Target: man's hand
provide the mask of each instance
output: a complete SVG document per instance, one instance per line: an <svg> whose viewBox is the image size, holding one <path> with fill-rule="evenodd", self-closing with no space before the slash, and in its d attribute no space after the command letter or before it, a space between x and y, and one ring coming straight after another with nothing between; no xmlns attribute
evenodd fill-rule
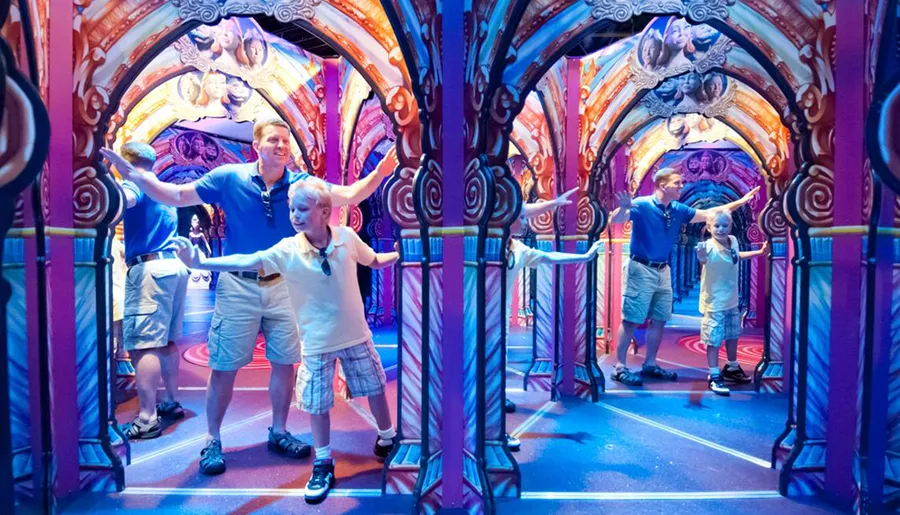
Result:
<svg viewBox="0 0 900 515"><path fill-rule="evenodd" d="M769 253L769 244L768 240L765 240L762 244L761 248L759 249L761 254L765 255Z"/></svg>
<svg viewBox="0 0 900 515"><path fill-rule="evenodd" d="M204 257L197 246L193 245L190 240L182 236L174 237L174 242L176 246L176 256L189 268L195 268L202 265Z"/></svg>
<svg viewBox="0 0 900 515"><path fill-rule="evenodd" d="M617 194L616 198L619 208L624 211L632 208L632 197L630 193L626 191L624 191Z"/></svg>
<svg viewBox="0 0 900 515"><path fill-rule="evenodd" d="M113 166L114 166L124 181L125 180L134 181L135 179L140 173L134 166L121 156L109 149L105 148L101 148L99 151L104 158Z"/></svg>
<svg viewBox="0 0 900 515"><path fill-rule="evenodd" d="M707 262L708 256L705 244L700 244L696 246L696 254L699 262Z"/></svg>
<svg viewBox="0 0 900 515"><path fill-rule="evenodd" d="M595 241L589 249L587 253L589 255L594 255L598 254L601 248L602 242L600 241Z"/></svg>

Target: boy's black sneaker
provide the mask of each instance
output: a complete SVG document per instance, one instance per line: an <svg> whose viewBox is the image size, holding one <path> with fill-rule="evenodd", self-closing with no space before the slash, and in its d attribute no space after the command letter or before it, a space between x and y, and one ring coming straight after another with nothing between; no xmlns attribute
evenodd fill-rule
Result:
<svg viewBox="0 0 900 515"><path fill-rule="evenodd" d="M334 461L331 459L321 459L314 462L312 474L307 483L305 489L305 501L309 504L316 504L320 503L326 498L329 491L334 485L335 481L334 468Z"/></svg>

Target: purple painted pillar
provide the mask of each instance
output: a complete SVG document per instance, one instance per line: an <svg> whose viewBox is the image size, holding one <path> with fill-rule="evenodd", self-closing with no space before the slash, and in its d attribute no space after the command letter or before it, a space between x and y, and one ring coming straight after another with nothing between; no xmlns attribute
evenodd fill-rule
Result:
<svg viewBox="0 0 900 515"><path fill-rule="evenodd" d="M50 345L50 364L53 444L57 471L55 493L61 498L79 489L78 431L73 429L79 419L77 397L75 346L74 240L70 237L51 236L48 250L52 260L48 265L48 302ZM72 72L73 38L72 22L74 14L72 2L53 2L49 7L49 87L48 112L52 113L48 166L50 172L50 193L48 226L71 228L74 220L73 205L74 186L73 147L73 76Z"/></svg>
<svg viewBox="0 0 900 515"><path fill-rule="evenodd" d="M854 455L855 441L848 436L856 433L856 421L860 328L860 287L862 276L860 260L862 246L860 234L845 234L836 233L833 237L832 285L848 285L848 288L832 288L832 296L830 361L825 482L825 491L848 508L853 500L852 464ZM866 57L866 23L864 10L852 2L836 3L837 16L840 21L836 43L835 91L841 114L835 129L835 139L841 143L835 147L834 191L841 193L834 195L834 226L859 225L863 194L862 190L865 153L864 133L865 123L865 86L864 82Z"/></svg>
<svg viewBox="0 0 900 515"><path fill-rule="evenodd" d="M332 184L340 184L342 176L340 150L341 135L340 104L341 98L340 85L340 68L338 59L324 59L325 94L325 106L326 110L325 123L325 180ZM337 224L339 220L339 210L333 210L331 217L331 224Z"/></svg>
<svg viewBox="0 0 900 515"><path fill-rule="evenodd" d="M564 186L563 190L567 191L578 186L579 161L580 91L580 60L569 58L566 63L566 112L565 129ZM576 274L585 272L584 267L571 267L563 272L563 335L562 350L563 370L562 393L568 395L575 395L575 369L576 339L578 334L584 334L576 326L579 293L576 284ZM577 213L578 199L583 195L579 192L572 198L573 202L565 208L565 224L563 248L565 252L576 253L576 242L571 237L577 235ZM582 296L587 292L581 291Z"/></svg>
<svg viewBox="0 0 900 515"><path fill-rule="evenodd" d="M443 237L443 338L443 391L451 393L442 397L442 471L443 479L442 490L443 508L448 509L463 509L463 442L466 418L463 407L463 390L464 294L464 234L451 234ZM442 135L440 158L443 170L443 220L446 227L462 227L464 223L464 183L465 125L463 95L463 83L465 76L465 38L454 36L464 33L464 2L444 2L441 30L443 34L452 36L442 38L441 60L444 80L441 99Z"/></svg>

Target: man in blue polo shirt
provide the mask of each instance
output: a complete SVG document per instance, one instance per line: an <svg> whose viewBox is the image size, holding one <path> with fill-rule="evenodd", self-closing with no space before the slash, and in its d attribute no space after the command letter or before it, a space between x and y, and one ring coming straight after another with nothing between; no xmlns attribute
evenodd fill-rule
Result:
<svg viewBox="0 0 900 515"><path fill-rule="evenodd" d="M139 403L139 415L122 429L129 439L149 439L161 436L160 416L174 419L184 417L184 411L175 398L180 357L174 342L181 335L188 271L173 251L177 227L176 209L158 203L142 193L134 183L126 181L122 184L126 205L124 217L125 261L126 266L123 320L123 348L130 353L135 370L135 380ZM150 171L156 159L154 148L144 143L130 142L122 146L122 154L125 160L138 170ZM161 376L165 386L163 403L157 404L157 392Z"/></svg>
<svg viewBox="0 0 900 515"><path fill-rule="evenodd" d="M617 364L612 379L631 386L643 385L643 377L676 380L678 375L655 364L666 322L671 318L673 298L671 283L671 272L668 266L669 254L684 225L690 223L705 222L711 211L692 208L677 201L683 187L681 175L673 168L662 168L653 175L654 194L632 199L630 193L622 192L617 197L620 206L611 214L610 223L623 223L630 219L632 223L630 250L631 255L623 272L626 278L622 301L622 322L617 334ZM646 339L647 348L645 361L639 374L633 373L626 365L629 344L637 327L650 318ZM758 191L758 186L738 200L720 207L733 211L751 200Z"/></svg>
<svg viewBox="0 0 900 515"><path fill-rule="evenodd" d="M294 365L301 360L300 340L285 281L277 274L261 276L254 272L221 274L216 290L216 305L208 340L210 375L207 393L208 443L201 453L200 472L209 475L224 473L225 461L222 453L220 428L232 395L237 371L250 362L260 328L266 339L266 356L272 367L269 389L273 412L272 425L269 429L268 449L279 454L296 459L310 456L310 446L290 434L285 428L294 383ZM260 158L256 162L220 166L193 183L180 185L160 182L153 173L118 169L150 197L164 204L178 207L217 203L224 209L226 219L224 254L250 254L270 248L284 238L296 235L290 221L287 196L290 183L307 178L310 174L290 172L286 167L291 158L289 126L281 119L259 121L254 125L252 146ZM332 185L331 192L335 206L357 204L371 195L387 175L371 174L349 186ZM121 158L104 148L101 153L118 167Z"/></svg>

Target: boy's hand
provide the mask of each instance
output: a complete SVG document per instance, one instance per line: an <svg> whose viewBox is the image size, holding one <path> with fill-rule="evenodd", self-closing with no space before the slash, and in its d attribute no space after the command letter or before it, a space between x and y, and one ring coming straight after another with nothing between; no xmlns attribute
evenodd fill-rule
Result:
<svg viewBox="0 0 900 515"><path fill-rule="evenodd" d="M118 154L107 148L102 148L98 151L111 165L115 167L124 180L134 181L136 176L138 176L140 172L130 163Z"/></svg>
<svg viewBox="0 0 900 515"><path fill-rule="evenodd" d="M702 262L706 262L708 257L706 247L703 243L696 246L696 252L698 260Z"/></svg>
<svg viewBox="0 0 900 515"><path fill-rule="evenodd" d="M742 197L741 202L743 204L745 204L754 198L758 193L760 189L760 185L751 190L746 194Z"/></svg>
<svg viewBox="0 0 900 515"><path fill-rule="evenodd" d="M568 206L573 202L567 198L579 190L577 187L569 190L564 193L552 201L556 206Z"/></svg>
<svg viewBox="0 0 900 515"><path fill-rule="evenodd" d="M173 239L176 246L176 256L189 268L195 268L201 266L203 261L203 256L198 247L192 244L189 239L179 236Z"/></svg>
<svg viewBox="0 0 900 515"><path fill-rule="evenodd" d="M760 249L761 254L766 255L769 253L769 244L768 240L764 240Z"/></svg>
<svg viewBox="0 0 900 515"><path fill-rule="evenodd" d="M631 209L632 205L632 197L630 193L626 191L622 191L616 195L616 199L620 209L624 211Z"/></svg>
<svg viewBox="0 0 900 515"><path fill-rule="evenodd" d="M601 248L601 242L599 241L595 241L589 249L587 254L592 256L598 254Z"/></svg>

